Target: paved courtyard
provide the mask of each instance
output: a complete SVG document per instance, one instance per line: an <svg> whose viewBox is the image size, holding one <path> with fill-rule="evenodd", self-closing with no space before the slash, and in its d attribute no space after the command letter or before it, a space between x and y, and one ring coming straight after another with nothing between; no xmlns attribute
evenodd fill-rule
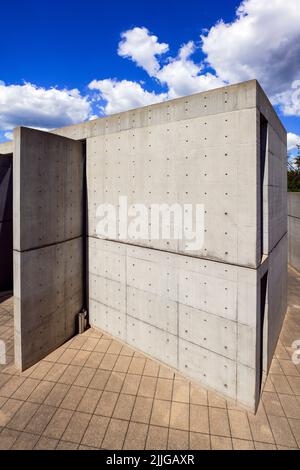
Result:
<svg viewBox="0 0 300 470"><path fill-rule="evenodd" d="M257 414L252 415L229 401L192 383L168 368L101 332L91 329L71 340L26 372L19 374L13 365L13 298L5 299L0 305L0 338L6 341L8 363L0 366L0 449L202 449L300 449L300 365L296 366L291 360L293 340L300 339L300 274L290 269L289 276L289 308Z"/></svg>

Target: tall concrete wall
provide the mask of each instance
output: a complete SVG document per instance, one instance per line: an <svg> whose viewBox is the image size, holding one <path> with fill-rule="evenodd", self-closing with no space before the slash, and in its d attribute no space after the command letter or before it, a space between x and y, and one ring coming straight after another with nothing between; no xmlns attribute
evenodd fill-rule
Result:
<svg viewBox="0 0 300 470"><path fill-rule="evenodd" d="M41 359L76 333L76 317L83 305L83 279L84 275L83 256L83 220L84 157L82 144L63 137L26 128L18 128L14 133L15 148L14 153L13 185L14 189L14 276L15 316L15 345L16 363L19 368L25 369Z"/></svg>
<svg viewBox="0 0 300 470"><path fill-rule="evenodd" d="M262 348L264 352L262 360L263 372L263 380L269 370L286 311L287 303L287 246L288 242L287 235L287 180L286 171L287 137L286 132L268 99L258 83L257 86L257 99L258 119L260 123L258 150L260 157L260 167L262 192L261 193L261 217L260 224L262 232L262 248L263 260L267 259L267 287L265 311L262 319L263 327L263 343Z"/></svg>
<svg viewBox="0 0 300 470"><path fill-rule="evenodd" d="M287 189L286 164L287 134L272 106L259 84L257 82L257 98L258 120L260 123L260 129L258 145L259 146L262 183L263 190L262 197L261 225L263 233L262 241L263 245L263 254L268 255L282 238L287 234Z"/></svg>
<svg viewBox="0 0 300 470"><path fill-rule="evenodd" d="M262 382L266 376L281 327L286 307L286 133L257 82L248 82L239 86L229 87L122 114L86 125L85 129L70 128L66 131L74 137L87 132L87 157L89 228L89 276L90 322L172 366L190 377L254 410L257 405ZM171 240L119 240L119 236L105 241L96 238L96 208L103 203L118 205L119 196L127 196L129 204L143 203L149 208L152 203L203 203L205 208L205 238L203 248L188 253L183 242Z"/></svg>
<svg viewBox="0 0 300 470"><path fill-rule="evenodd" d="M7 291L11 291L13 287L13 246L12 199L12 155L0 155L0 294Z"/></svg>
<svg viewBox="0 0 300 470"><path fill-rule="evenodd" d="M259 227L256 222L258 207L256 188L259 183L256 165L256 108L228 112L220 106L219 113L213 115L201 116L201 101L195 108L199 110L200 116L186 119L186 110L182 108L182 119L174 122L168 119L169 114L175 114L178 103L170 104L168 108L161 108L160 123L155 125L148 124L143 127L108 134L87 140L87 145L89 184L89 234L95 237L96 223L96 212L92 209L102 203L118 205L119 195L127 195L129 204L143 202L149 211L151 204L157 203L178 204L182 205L202 203L205 207L205 242L202 248L188 253L201 258L207 258L256 268L260 262L261 254ZM158 240L140 241L130 240L126 242L183 254L187 253L184 241ZM188 109L189 103L188 98L181 101ZM204 97L200 95L199 99L204 102Z"/></svg>
<svg viewBox="0 0 300 470"><path fill-rule="evenodd" d="M89 307L91 324L107 331L133 346L177 369L184 374L219 392L252 408L257 399L256 380L256 357L260 343L257 338L257 323L259 296L259 278L260 274L257 270L179 255L172 253L108 241L90 238L90 268L89 281L90 303Z"/></svg>
<svg viewBox="0 0 300 470"><path fill-rule="evenodd" d="M300 272L300 192L290 193L289 191L288 196L288 226L289 248L289 263L296 269Z"/></svg>
<svg viewBox="0 0 300 470"><path fill-rule="evenodd" d="M68 177L60 178L67 144L77 156L75 140L86 140L87 148L88 267L90 324L104 330L173 367L190 377L254 410L258 403L262 383L266 376L281 327L286 307L286 221L286 132L256 80L239 84L52 131L58 136L22 129L15 134L15 155L17 165L14 174L16 184L15 269L17 317L17 355L23 367L66 339L66 311L71 311L71 324L83 300L79 285L82 272L81 229L77 230L79 221L71 223L65 206L57 215L55 210L65 198L62 188L80 188L79 175L83 168L76 156ZM97 206L106 203L118 206L120 196L127 196L129 204L143 203L149 209L152 203L204 204L204 245L190 252L182 241L154 239L150 235L146 240L122 239L117 235L104 240L96 237ZM46 329L54 333L44 349L33 334L34 324L39 326L42 337L47 342ZM30 287L30 279L41 279L36 295ZM31 236L29 229L32 220L38 230ZM26 347L23 338L32 338L33 346ZM59 230L46 221L56 218ZM28 177L33 178L29 193L26 183ZM33 211L31 201L42 201ZM74 218L78 211L79 201L74 206ZM34 319L24 326L24 317ZM49 263L50 269L43 269L44 262ZM39 302L43 305L39 311L35 306ZM63 278L63 292L58 291Z"/></svg>

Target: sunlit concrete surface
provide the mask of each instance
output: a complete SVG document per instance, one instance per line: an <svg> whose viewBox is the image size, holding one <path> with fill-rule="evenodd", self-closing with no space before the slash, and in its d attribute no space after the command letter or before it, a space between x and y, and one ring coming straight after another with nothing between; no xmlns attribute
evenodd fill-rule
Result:
<svg viewBox="0 0 300 470"><path fill-rule="evenodd" d="M6 342L8 364L0 366L0 449L199 449L298 449L300 445L300 365L294 365L291 359L293 352L292 343L300 337L300 273L291 269L289 273L289 307L259 407L256 415L247 412L234 403L190 382L170 369L103 333L92 328L76 337L25 372L19 374L13 364L13 308L12 297L0 303L0 338Z"/></svg>
<svg viewBox="0 0 300 470"><path fill-rule="evenodd" d="M187 377L253 411L257 409L261 390L269 370L286 311L287 275L286 132L272 105L256 79L228 86L47 132L22 127L14 129L14 145L0 145L0 155L13 160L13 209L9 215L13 222L15 364L23 372L72 338L76 331L78 315L82 309L87 309L90 325L168 365ZM121 208L121 196L132 206L142 205L145 214L152 214L153 203L179 207L183 216L187 203L190 209L200 206L204 221L197 220L197 242L192 249L183 233L159 235L147 230L156 224L144 219L146 230L142 238L117 227L99 238L99 207ZM8 207L6 186L2 185L0 200ZM189 232L186 220L175 223ZM7 254L6 245L0 242L2 251ZM168 219L158 225L170 226ZM119 221L125 215L120 208ZM7 240L12 248L11 236Z"/></svg>

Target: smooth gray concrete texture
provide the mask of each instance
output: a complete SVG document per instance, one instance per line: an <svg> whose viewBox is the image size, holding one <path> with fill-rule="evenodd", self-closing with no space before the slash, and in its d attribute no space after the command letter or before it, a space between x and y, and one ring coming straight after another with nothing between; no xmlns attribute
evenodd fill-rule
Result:
<svg viewBox="0 0 300 470"><path fill-rule="evenodd" d="M265 313L265 317L264 332L266 336L265 340L264 371L268 373L281 330L287 307L287 280L288 258L288 237L286 233L285 235L271 252L268 258L268 273L267 296L267 303Z"/></svg>
<svg viewBox="0 0 300 470"><path fill-rule="evenodd" d="M13 287L13 245L12 198L13 194L12 189L12 155L0 155L0 293L11 291Z"/></svg>
<svg viewBox="0 0 300 470"><path fill-rule="evenodd" d="M205 211L205 239L203 248L187 253L197 257L213 259L235 264L257 267L261 257L259 228L257 224L257 209L256 193L258 185L257 177L256 130L256 109L246 109L191 119L178 121L101 136L87 140L87 160L89 215L89 236L96 236L96 208L102 203L117 205L119 196L128 196L128 204L144 203L149 211L152 203L182 204L203 204ZM168 251L187 254L184 240L131 240L125 242Z"/></svg>
<svg viewBox="0 0 300 470"><path fill-rule="evenodd" d="M255 80L250 80L245 82L200 93L136 109L70 126L54 130L51 132L76 140L80 140L121 131L151 126L189 119L196 117L213 115L221 113L241 110L251 108L256 108L259 83Z"/></svg>
<svg viewBox="0 0 300 470"><path fill-rule="evenodd" d="M15 306L15 357L16 365L23 371L37 362L76 334L76 318L83 305L83 289L82 280L83 262L82 237L79 238L37 249L23 252L14 251L14 258L15 284L14 288Z"/></svg>
<svg viewBox="0 0 300 470"><path fill-rule="evenodd" d="M283 139L276 133L271 123L268 123L267 148L267 157L265 165L264 192L263 204L264 218L263 228L264 232L264 241L263 254L269 254L278 242L287 232L287 197L286 158L287 148L286 137Z"/></svg>
<svg viewBox="0 0 300 470"><path fill-rule="evenodd" d="M258 403L261 389L261 380L266 378L281 329L286 309L287 236L284 236L258 270L200 259L89 237L89 267L90 323L95 327L104 330L178 370L185 375L255 411ZM265 302L262 306L261 278L268 273Z"/></svg>
<svg viewBox="0 0 300 470"><path fill-rule="evenodd" d="M254 80L55 130L50 134L21 128L15 132L14 169L14 211L16 218L14 230L16 301L16 337L17 363L24 369L69 337L68 323L72 325L82 303L83 268L82 247L83 224L82 199L84 166L81 139L87 142L87 202L89 263L87 268L89 317L91 325L104 330L178 370L189 377L255 411L258 405L262 382L266 377L286 309L286 245L287 241L286 174L286 132L258 82ZM104 203L118 204L118 196L128 196L128 204L143 203L148 207L153 203L205 204L205 235L203 247L190 253L181 241L167 240L106 240L97 239L95 231L97 205ZM35 324L42 339L33 334ZM62 260L62 266L56 271L58 258ZM51 332L47 341L44 326Z"/></svg>
<svg viewBox="0 0 300 470"><path fill-rule="evenodd" d="M256 314L259 293L257 288L259 272L253 269L198 259L181 255L92 238L89 238L89 265L90 323L94 326L102 329L169 365L206 386L234 399L254 410L256 405L255 388L258 380L256 362L257 337L256 332L258 321ZM243 377L248 373L252 386L245 385Z"/></svg>
<svg viewBox="0 0 300 470"><path fill-rule="evenodd" d="M15 330L16 364L22 371L34 364L75 334L77 316L83 305L83 279L84 275L83 246L83 219L84 157L82 143L51 134L26 128L17 128L14 134L15 145L13 174L14 196L14 266Z"/></svg>
<svg viewBox="0 0 300 470"><path fill-rule="evenodd" d="M300 192L288 192L288 232L289 254L289 263L296 269L300 272Z"/></svg>
<svg viewBox="0 0 300 470"><path fill-rule="evenodd" d="M89 250L89 303L91 324L106 331L177 369L192 378L255 411L259 400L262 383L267 374L280 331L286 308L286 133L257 83L250 82L230 90L230 100L226 88L135 111L103 120L100 135L87 138L87 159ZM203 203L205 207L205 240L203 248L196 252L187 252L183 243L172 240L96 240L96 209L100 203L109 203L117 207L119 196L128 196L128 204L144 203L148 206L154 203ZM242 103L233 93L248 99L243 101L244 109L238 106L227 109L228 101Z"/></svg>
<svg viewBox="0 0 300 470"><path fill-rule="evenodd" d="M83 209L84 159L82 143L48 133L25 128L18 128L14 134L15 149L14 154L14 186L15 190L14 205L14 249L20 251L31 249L76 238L82 235L83 227Z"/></svg>

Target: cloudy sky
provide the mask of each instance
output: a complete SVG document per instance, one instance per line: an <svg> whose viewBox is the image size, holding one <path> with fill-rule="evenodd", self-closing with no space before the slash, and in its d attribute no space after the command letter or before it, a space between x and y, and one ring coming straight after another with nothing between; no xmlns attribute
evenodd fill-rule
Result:
<svg viewBox="0 0 300 470"><path fill-rule="evenodd" d="M29 0L25 2L16 0L1 5L0 114L0 142L10 138L12 128L19 125L50 129L186 95L253 78L258 79L276 108L288 132L289 151L293 153L300 140L300 0L213 0L152 0L148 2L134 0L106 2L95 0Z"/></svg>

